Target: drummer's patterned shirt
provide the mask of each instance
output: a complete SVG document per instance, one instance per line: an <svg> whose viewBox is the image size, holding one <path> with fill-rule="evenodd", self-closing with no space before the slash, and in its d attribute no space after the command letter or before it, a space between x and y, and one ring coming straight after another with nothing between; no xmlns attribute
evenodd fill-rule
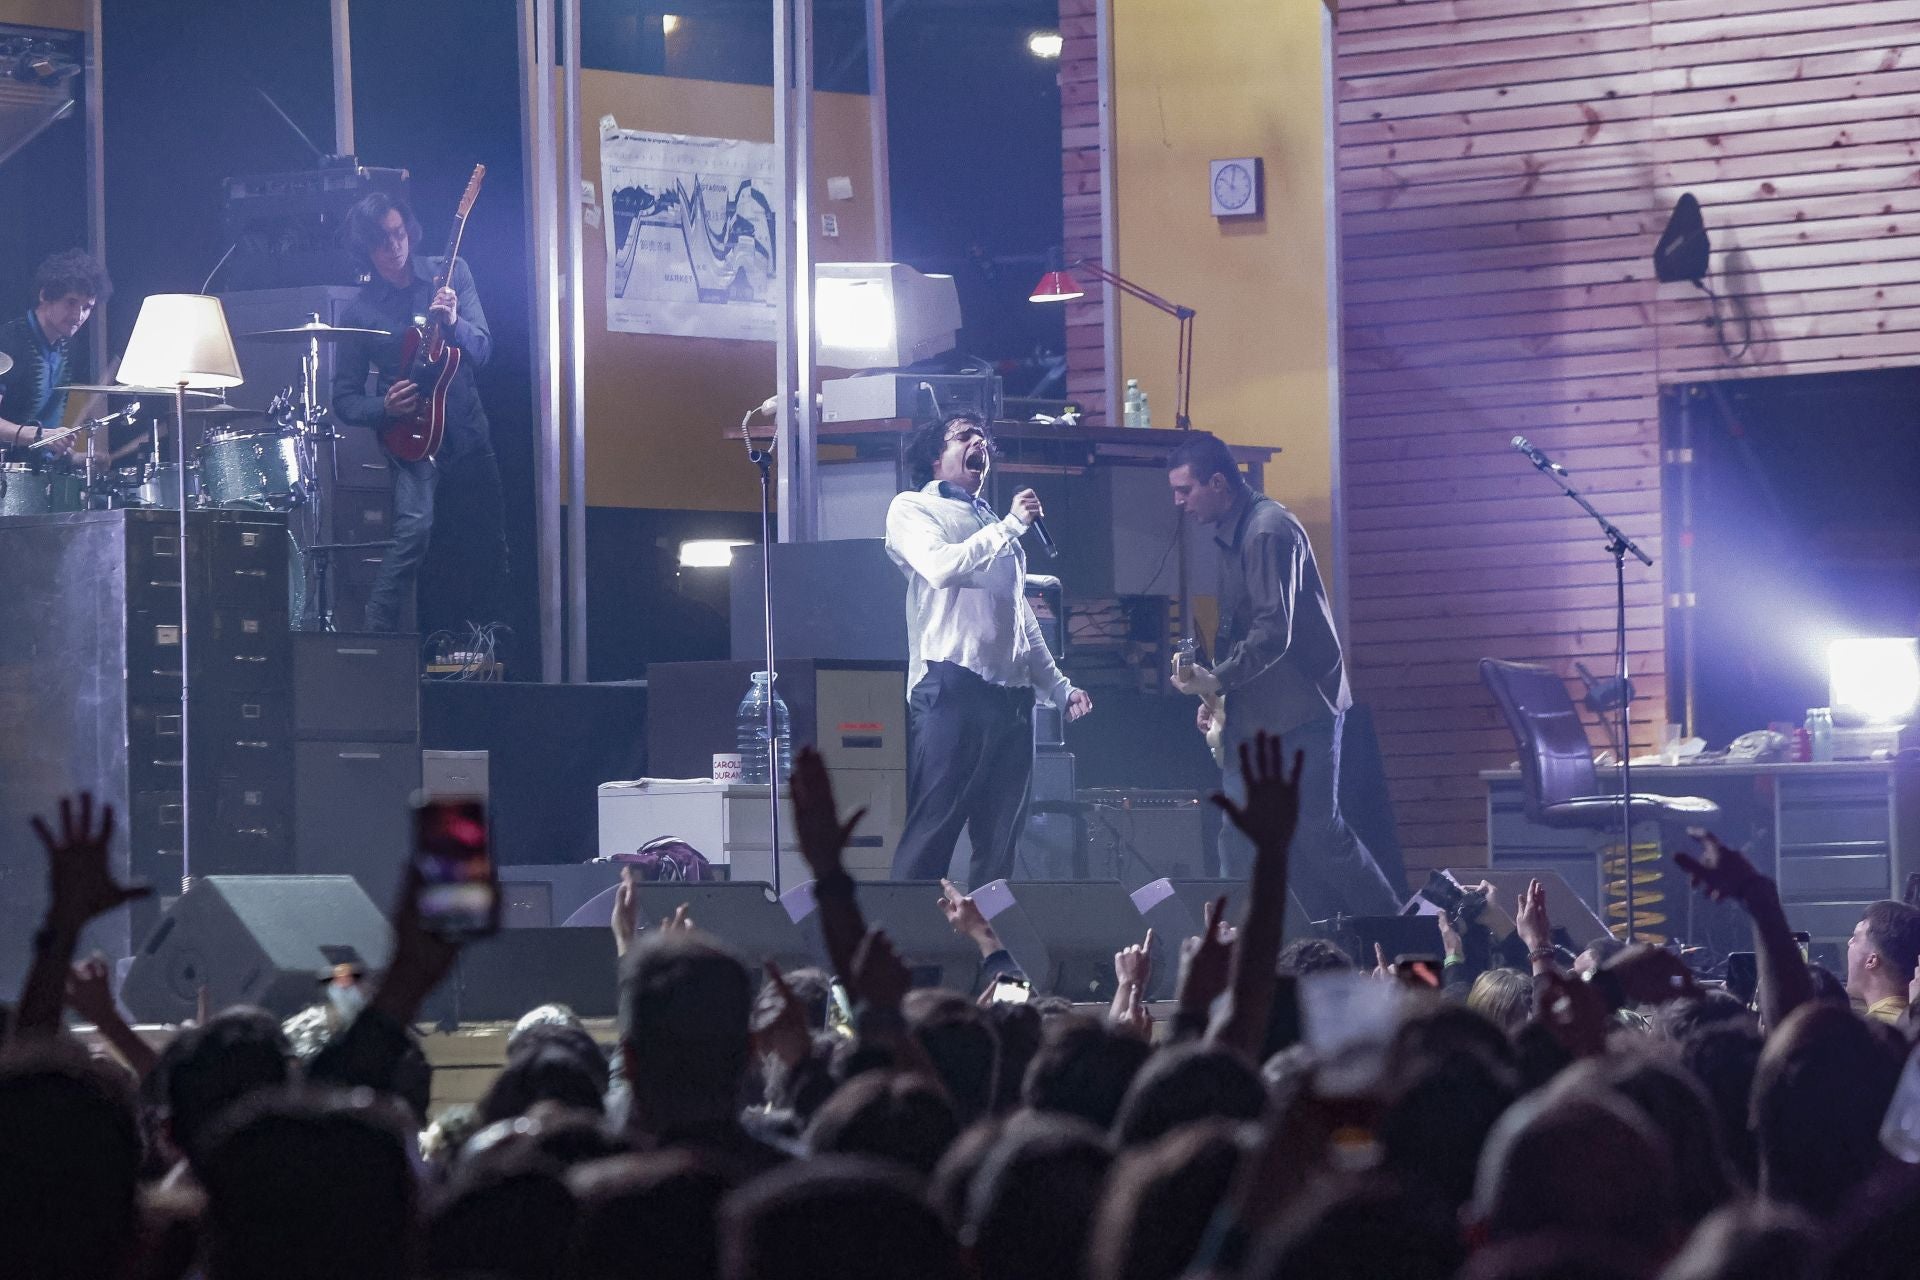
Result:
<svg viewBox="0 0 1920 1280"><path fill-rule="evenodd" d="M67 380L69 341L49 342L32 309L0 326L0 351L12 358L12 367L0 377L0 418L18 424L42 425L51 431L60 425L66 412L67 393L54 389Z"/></svg>

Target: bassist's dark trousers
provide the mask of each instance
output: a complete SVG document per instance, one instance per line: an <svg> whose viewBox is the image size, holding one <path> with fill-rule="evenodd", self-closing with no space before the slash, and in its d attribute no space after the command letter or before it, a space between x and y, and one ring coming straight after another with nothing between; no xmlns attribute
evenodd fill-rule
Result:
<svg viewBox="0 0 1920 1280"><path fill-rule="evenodd" d="M448 461L407 462L389 457L393 486L392 547L386 551L368 601L365 626L371 631L397 630L404 601L411 598L430 550L436 568L420 600L420 630L460 630L467 621L488 622L505 617L504 594L508 569L501 482L496 458L491 448L469 449Z"/></svg>

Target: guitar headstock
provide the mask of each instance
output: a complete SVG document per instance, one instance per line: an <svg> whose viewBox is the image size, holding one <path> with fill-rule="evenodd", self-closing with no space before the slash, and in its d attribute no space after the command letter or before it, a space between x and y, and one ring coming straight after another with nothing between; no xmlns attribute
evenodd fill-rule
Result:
<svg viewBox="0 0 1920 1280"><path fill-rule="evenodd" d="M455 216L456 220L463 221L467 218L478 196L486 171L484 164L476 164L458 204Z"/></svg>

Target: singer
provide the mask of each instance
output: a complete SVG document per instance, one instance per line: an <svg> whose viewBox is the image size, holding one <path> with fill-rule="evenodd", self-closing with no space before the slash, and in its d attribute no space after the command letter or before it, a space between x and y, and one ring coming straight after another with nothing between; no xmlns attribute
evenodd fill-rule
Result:
<svg viewBox="0 0 1920 1280"><path fill-rule="evenodd" d="M998 518L980 495L991 465L991 443L983 419L963 412L922 427L907 440L906 454L916 488L895 495L886 518L886 549L907 577L906 613L909 642L909 798L903 832L892 866L893 879L932 881L946 876L963 826L973 846L967 881L972 888L1010 874L1032 765L1032 710L1036 694L1074 721L1092 710L1092 699L1060 673L1024 593L1026 560L1020 539L1045 513L1031 488L1015 493L1007 516Z"/></svg>
<svg viewBox="0 0 1920 1280"><path fill-rule="evenodd" d="M1195 431L1169 455L1168 465L1173 501L1186 515L1215 528L1220 555L1219 619L1213 667L1195 666L1174 681L1184 692L1205 697L1225 695L1223 792L1237 801L1246 802L1237 749L1262 730L1283 735L1286 752L1303 751L1300 808L1289 887L1315 920L1340 912L1363 915L1394 914L1402 903L1368 850L1346 822L1338 802L1341 721L1352 703L1332 611L1305 529L1287 508L1249 486L1227 446L1211 434ZM1254 848L1232 823L1224 823L1218 849L1224 876L1242 879L1250 873ZM1203 701L1198 727L1208 730L1211 718Z"/></svg>

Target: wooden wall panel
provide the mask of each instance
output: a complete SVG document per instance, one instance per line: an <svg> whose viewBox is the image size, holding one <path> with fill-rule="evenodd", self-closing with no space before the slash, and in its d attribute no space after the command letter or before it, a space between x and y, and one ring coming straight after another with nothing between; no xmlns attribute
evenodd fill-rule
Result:
<svg viewBox="0 0 1920 1280"><path fill-rule="evenodd" d="M1059 0L1062 45L1059 75L1063 110L1084 112L1088 122L1063 127L1063 259L1105 260L1100 212L1103 196L1099 102L1099 33L1096 0ZM1105 327L1101 300L1104 285L1084 272L1076 277L1087 296L1066 305L1067 398L1081 402L1089 425L1107 426Z"/></svg>
<svg viewBox="0 0 1920 1280"><path fill-rule="evenodd" d="M1522 433L1570 466L1579 484L1660 562L1653 572L1628 564L1630 664L1644 700L1635 740L1650 745L1665 699L1658 390L1666 382L1906 364L1920 358L1920 146L1911 128L1920 97L1920 0L1489 0L1346 0L1336 33L1351 651L1357 696L1373 704L1411 867L1480 862L1485 838L1477 770L1511 760L1513 744L1478 681L1477 658L1495 656L1607 669L1612 655L1612 566L1591 523L1507 446ZM1650 253L1676 196L1690 189L1701 199L1713 238L1716 300L1654 279ZM1743 338L1742 314L1751 317L1752 343L1733 357L1716 335Z"/></svg>

